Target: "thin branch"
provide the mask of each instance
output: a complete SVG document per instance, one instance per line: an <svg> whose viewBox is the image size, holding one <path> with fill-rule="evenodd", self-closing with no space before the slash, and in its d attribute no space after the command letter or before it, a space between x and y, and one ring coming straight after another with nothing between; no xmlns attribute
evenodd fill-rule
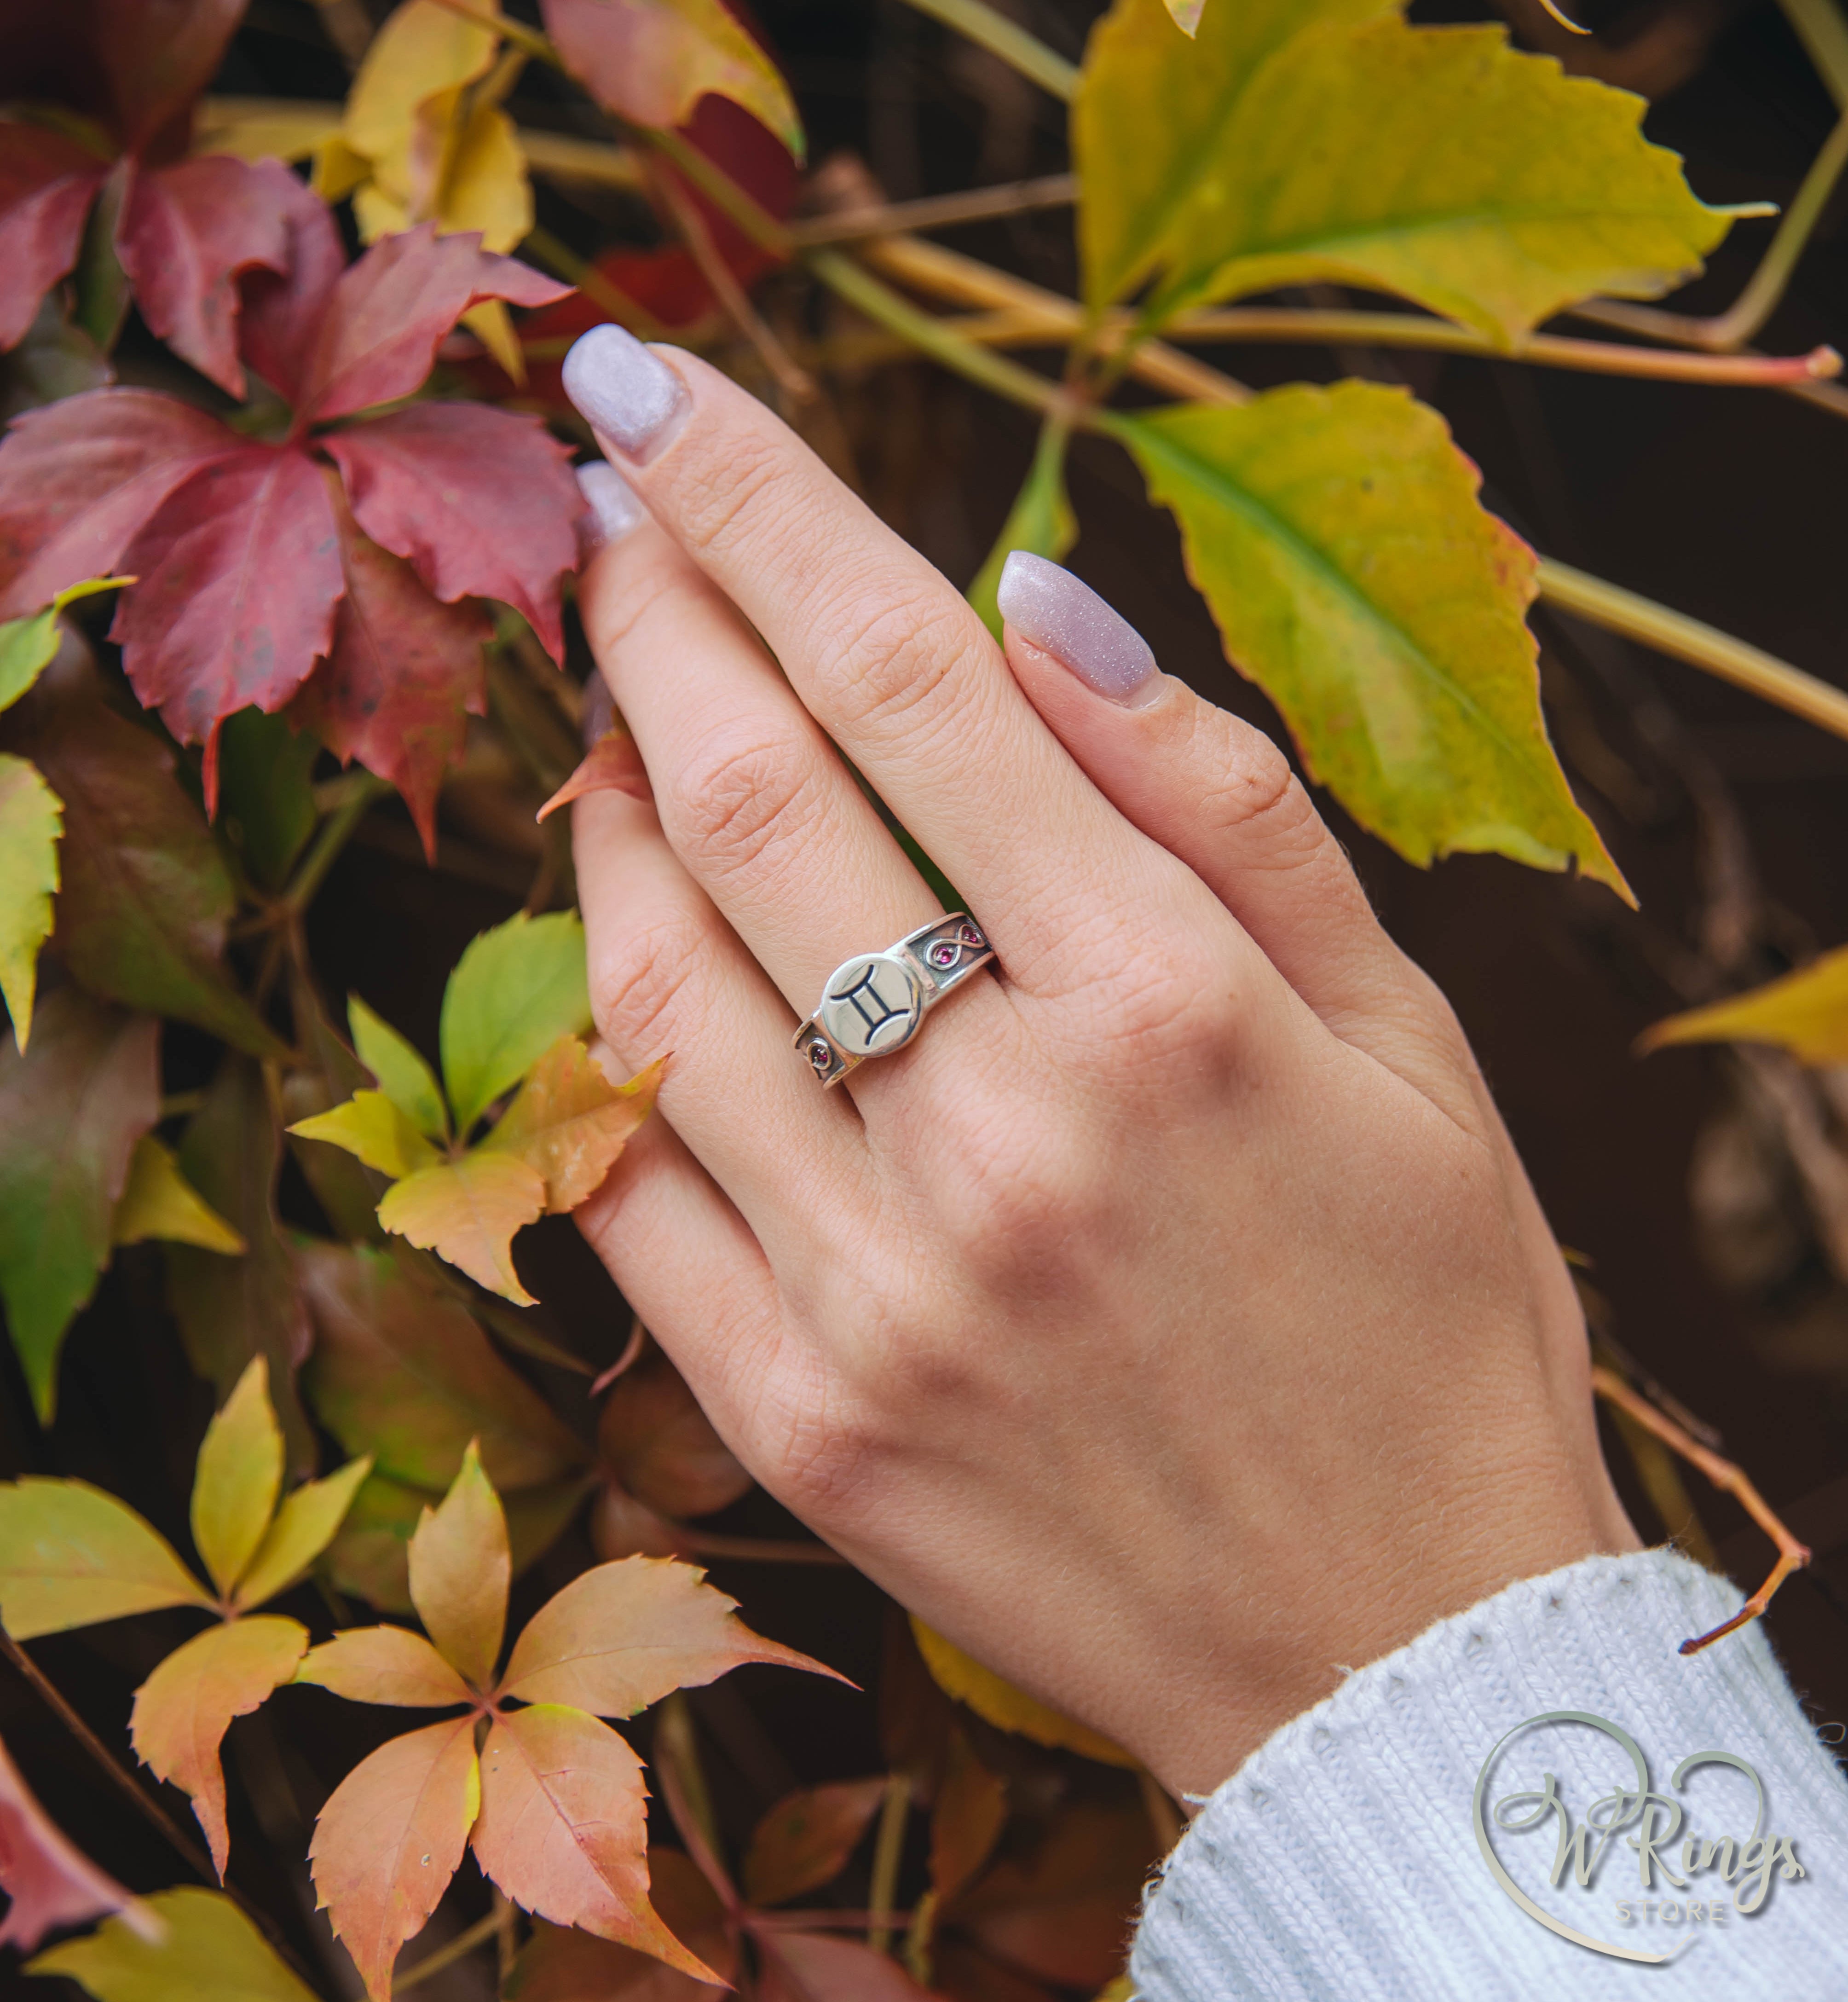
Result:
<svg viewBox="0 0 1848 2002"><path fill-rule="evenodd" d="M1062 101L1069 101L1075 93L1079 74L1078 67L1058 54L984 0L910 0L910 4L983 47Z"/></svg>
<svg viewBox="0 0 1848 2002"><path fill-rule="evenodd" d="M867 1943L876 1952L888 1951L894 1927L895 1895L911 1801L912 1781L909 1774L897 1770L889 1775L876 1836L869 1896Z"/></svg>
<svg viewBox="0 0 1848 2002"><path fill-rule="evenodd" d="M791 358L780 340L756 309L718 250L699 208L673 175L662 171L652 176L655 189L670 210L686 248L723 309L757 351L764 364L786 394L799 404L813 402L818 393L815 381Z"/></svg>
<svg viewBox="0 0 1848 2002"><path fill-rule="evenodd" d="M1832 734L1848 740L1848 694L1749 644L1641 595L1553 560L1542 558L1538 569L1540 596L1559 609L1688 663L1775 704Z"/></svg>
<svg viewBox="0 0 1848 2002"><path fill-rule="evenodd" d="M307 910L336 858L372 805L393 790L388 782L367 773L321 827L314 842L281 902L290 916L298 916Z"/></svg>
<svg viewBox="0 0 1848 2002"><path fill-rule="evenodd" d="M633 148L521 126L518 133L518 142L529 168L556 179L640 191L643 184L642 159Z"/></svg>
<svg viewBox="0 0 1848 2002"><path fill-rule="evenodd" d="M1077 177L1068 173L898 203L888 204L801 220L789 225L790 242L798 249L899 233L923 231L1072 204L1077 197Z"/></svg>
<svg viewBox="0 0 1848 2002"><path fill-rule="evenodd" d="M1781 8L1839 110L1848 111L1848 26L1834 0L1780 0Z"/></svg>
<svg viewBox="0 0 1848 2002"><path fill-rule="evenodd" d="M496 1937L502 1920L498 1910L493 1910L444 1945L416 1962L392 1981L392 1991L394 2000L463 1958Z"/></svg>
<svg viewBox="0 0 1848 2002"><path fill-rule="evenodd" d="M1778 1548L1778 1558L1769 1577L1735 1615L1708 1633L1682 1641L1679 1651L1685 1655L1697 1652L1763 1614L1785 1578L1811 1563L1812 1551L1791 1535L1738 1465L1713 1453L1637 1393L1616 1373L1595 1364L1592 1372L1595 1391L1698 1467L1716 1488L1734 1496Z"/></svg>
<svg viewBox="0 0 1848 2002"><path fill-rule="evenodd" d="M1780 302L1798 262L1848 162L1848 113L1843 114L1819 151L1751 278L1731 309L1705 321L1694 321L1689 337L1697 345L1724 350L1735 349L1752 339Z"/></svg>

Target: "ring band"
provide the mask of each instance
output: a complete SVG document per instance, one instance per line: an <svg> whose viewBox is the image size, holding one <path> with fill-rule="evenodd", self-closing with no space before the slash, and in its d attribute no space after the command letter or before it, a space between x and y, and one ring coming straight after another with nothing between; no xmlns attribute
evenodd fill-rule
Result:
<svg viewBox="0 0 1848 2002"><path fill-rule="evenodd" d="M866 1059L892 1054L913 1039L926 1013L949 992L996 960L993 948L980 928L965 913L956 912L933 922L882 952L856 955L839 967L826 982L821 1003L793 1037L793 1046L825 1086L832 1086Z"/></svg>

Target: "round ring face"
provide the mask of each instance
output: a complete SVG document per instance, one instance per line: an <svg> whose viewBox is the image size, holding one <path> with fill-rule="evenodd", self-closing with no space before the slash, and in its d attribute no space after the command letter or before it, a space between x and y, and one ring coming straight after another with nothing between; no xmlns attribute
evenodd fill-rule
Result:
<svg viewBox="0 0 1848 2002"><path fill-rule="evenodd" d="M830 1040L845 1054L862 1058L891 1053L910 1039L922 1019L925 996L917 974L905 960L893 954L881 953L856 956L838 968L828 981L815 1018Z"/></svg>

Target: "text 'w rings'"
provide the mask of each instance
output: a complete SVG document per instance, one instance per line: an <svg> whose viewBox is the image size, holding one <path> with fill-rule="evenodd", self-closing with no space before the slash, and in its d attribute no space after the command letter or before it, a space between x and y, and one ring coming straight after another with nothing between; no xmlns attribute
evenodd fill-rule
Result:
<svg viewBox="0 0 1848 2002"><path fill-rule="evenodd" d="M995 960L994 950L980 928L964 913L954 913L922 928L884 951L859 954L843 963L828 979L815 1013L795 1033L793 1046L824 1085L832 1086L866 1058L893 1054L913 1038L929 1010L954 988Z"/></svg>

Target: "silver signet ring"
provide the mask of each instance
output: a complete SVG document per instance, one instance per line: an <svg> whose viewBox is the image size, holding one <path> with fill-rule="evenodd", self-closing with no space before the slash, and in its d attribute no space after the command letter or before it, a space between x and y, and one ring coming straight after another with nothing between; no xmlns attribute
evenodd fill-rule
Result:
<svg viewBox="0 0 1848 2002"><path fill-rule="evenodd" d="M995 954L984 933L964 912L935 920L884 951L858 954L842 964L828 978L814 1015L795 1033L793 1045L824 1084L831 1086L866 1059L893 1054L914 1038L929 1009L975 972L995 963Z"/></svg>

